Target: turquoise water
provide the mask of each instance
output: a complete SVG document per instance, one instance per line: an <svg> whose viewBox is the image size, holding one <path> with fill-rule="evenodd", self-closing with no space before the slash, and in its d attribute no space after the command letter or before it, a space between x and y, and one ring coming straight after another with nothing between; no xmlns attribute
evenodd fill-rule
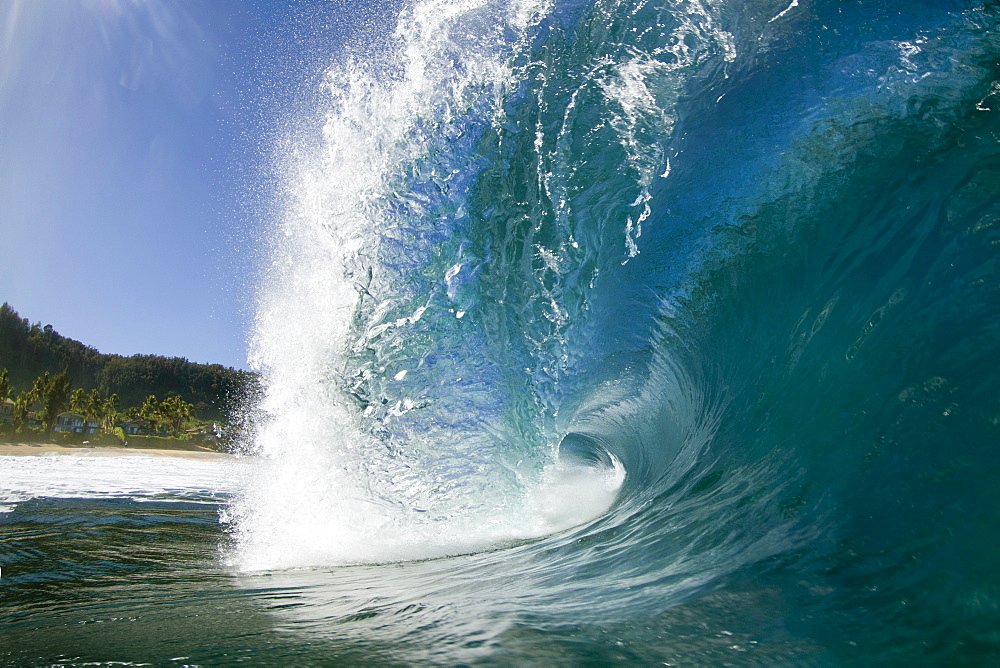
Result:
<svg viewBox="0 0 1000 668"><path fill-rule="evenodd" d="M175 663L623 663L848 665L995 662L1000 651L997 478L1000 468L1000 264L1000 45L995 4L970 2L565 2L418 3L404 7L395 33L379 45L336 50L323 86L280 136L278 171L285 175L252 345L268 384L235 486L220 499L170 504L160 496L68 501L52 495L21 502L2 516L3 659L13 664L64 660Z"/></svg>

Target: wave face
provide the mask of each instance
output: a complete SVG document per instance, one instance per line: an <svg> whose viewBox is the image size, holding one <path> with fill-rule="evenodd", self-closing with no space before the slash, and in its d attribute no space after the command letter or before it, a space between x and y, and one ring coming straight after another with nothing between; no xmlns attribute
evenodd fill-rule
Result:
<svg viewBox="0 0 1000 668"><path fill-rule="evenodd" d="M254 359L267 378L266 398L254 415L254 470L226 514L234 537L229 558L244 573L271 571L301 597L287 614L301 633L363 639L378 658L407 661L538 660L546 656L631 661L936 662L997 657L1000 601L998 493L1000 426L1000 36L995 5L981 2L834 2L423 0L405 6L384 45L340 53L313 105L282 146L286 210L277 222L254 335Z"/></svg>

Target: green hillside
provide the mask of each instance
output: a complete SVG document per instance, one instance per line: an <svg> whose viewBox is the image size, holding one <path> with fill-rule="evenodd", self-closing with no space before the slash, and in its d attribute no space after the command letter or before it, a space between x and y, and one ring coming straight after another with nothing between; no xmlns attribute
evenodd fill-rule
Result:
<svg viewBox="0 0 1000 668"><path fill-rule="evenodd" d="M175 395L193 405L196 418L209 421L227 421L247 396L254 395L259 389L259 379L256 374L216 364L197 364L182 358L170 358L154 355L135 355L127 357L102 353L75 340L64 337L53 330L51 325L31 324L5 302L0 308L0 369L7 368L10 374L11 394L29 389L36 378L47 372L54 375L66 370L72 387L88 390L95 389L103 396L118 395L121 407L141 406L148 395L165 397Z"/></svg>

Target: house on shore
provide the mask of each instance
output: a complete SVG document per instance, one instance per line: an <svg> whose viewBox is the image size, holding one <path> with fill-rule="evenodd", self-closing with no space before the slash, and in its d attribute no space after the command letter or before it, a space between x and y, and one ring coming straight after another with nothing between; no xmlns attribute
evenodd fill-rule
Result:
<svg viewBox="0 0 1000 668"><path fill-rule="evenodd" d="M191 429L186 430L185 433L189 439L209 445L217 444L219 437L216 425L211 425L201 425Z"/></svg>
<svg viewBox="0 0 1000 668"><path fill-rule="evenodd" d="M71 412L64 412L57 415L53 430L57 432L84 434L95 434L99 432L100 426L95 420L87 420L85 416L79 413Z"/></svg>
<svg viewBox="0 0 1000 668"><path fill-rule="evenodd" d="M157 431L157 424L154 420L142 419L136 419L121 423L121 427L125 435L142 436L156 435Z"/></svg>

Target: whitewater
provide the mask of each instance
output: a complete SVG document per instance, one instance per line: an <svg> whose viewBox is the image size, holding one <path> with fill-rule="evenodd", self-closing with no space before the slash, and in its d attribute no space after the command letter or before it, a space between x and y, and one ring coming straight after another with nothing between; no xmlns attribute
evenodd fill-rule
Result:
<svg viewBox="0 0 1000 668"><path fill-rule="evenodd" d="M251 360L266 384L238 458L198 475L224 480L217 497L150 482L148 494L28 494L10 498L0 518L7 636L0 658L15 664L58 660L174 663L577 664L842 664L993 663L1000 654L997 484L1000 460L1000 48L997 6L988 2L668 1L416 0L385 9L385 25L355 44L330 43L321 81L274 124L273 149L278 180L266 231ZM70 564L62 571L42 558L60 552L46 527L68 526ZM83 547L96 540L116 547L91 557Z"/></svg>

